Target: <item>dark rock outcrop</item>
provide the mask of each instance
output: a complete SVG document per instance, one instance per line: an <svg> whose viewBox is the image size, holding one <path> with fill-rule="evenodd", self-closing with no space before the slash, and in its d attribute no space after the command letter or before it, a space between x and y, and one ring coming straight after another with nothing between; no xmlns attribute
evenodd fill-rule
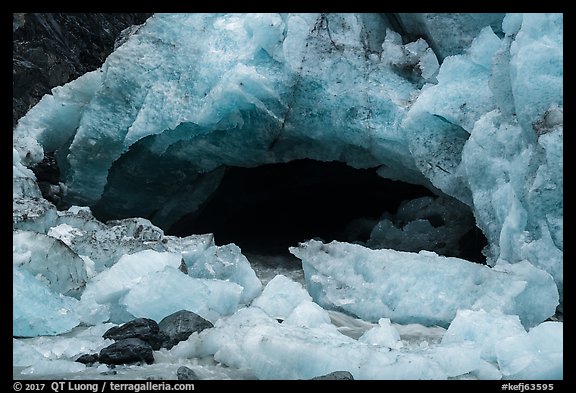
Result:
<svg viewBox="0 0 576 393"><path fill-rule="evenodd" d="M154 361L153 351L151 346L146 342L138 338L127 338L118 341L105 348L100 351L99 358L100 363L119 365L120 364L124 364L144 362L151 365Z"/></svg>
<svg viewBox="0 0 576 393"><path fill-rule="evenodd" d="M161 348L162 344L167 338L160 330L158 323L152 319L144 318L137 318L122 325L110 328L103 334L103 338L115 340L116 341L131 338L137 338L149 344L153 350L157 350Z"/></svg>
<svg viewBox="0 0 576 393"><path fill-rule="evenodd" d="M90 365L95 363L99 361L99 355L97 354L84 354L82 355L76 359L77 360L75 361L83 364Z"/></svg>
<svg viewBox="0 0 576 393"><path fill-rule="evenodd" d="M181 310L166 317L159 323L160 333L166 336L166 339L162 346L169 349L171 348L179 342L187 339L192 333L201 331L207 328L212 328L213 324L200 316L190 311L185 310Z"/></svg>
<svg viewBox="0 0 576 393"><path fill-rule="evenodd" d="M198 380L200 379L195 372L191 369L185 366L182 366L178 368L177 373L177 379L180 380Z"/></svg>
<svg viewBox="0 0 576 393"><path fill-rule="evenodd" d="M61 179L60 174L60 170L54 154L53 152L46 152L42 161L33 167L31 168L36 177L38 186L44 198L51 202L58 207L62 199L64 192L60 184Z"/></svg>
<svg viewBox="0 0 576 393"><path fill-rule="evenodd" d="M101 66L108 55L114 50L115 42L121 35L122 31L134 25L143 24L152 14L150 13L13 13L13 125L52 88L66 83Z"/></svg>
<svg viewBox="0 0 576 393"><path fill-rule="evenodd" d="M311 380L354 380L353 376L350 372L346 371L336 371L325 375L312 378Z"/></svg>

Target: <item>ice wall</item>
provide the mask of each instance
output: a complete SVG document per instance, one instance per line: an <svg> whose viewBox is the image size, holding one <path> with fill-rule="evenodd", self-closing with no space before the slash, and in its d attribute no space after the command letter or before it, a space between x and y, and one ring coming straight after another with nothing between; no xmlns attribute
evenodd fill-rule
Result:
<svg viewBox="0 0 576 393"><path fill-rule="evenodd" d="M102 68L54 91L54 96L47 96L20 123L15 132L15 146L23 157L33 147L21 138L30 137L48 151L59 149L57 156L68 190L65 199L70 203L94 206L102 215L126 214L147 217L164 228L181 216L194 210L218 186L224 165L252 166L301 158L342 161L356 167L386 166L398 178L427 183L413 165L397 123L418 91L413 84L395 73L381 56L381 50L367 51L366 17L354 14L300 14L280 15L270 14L226 15L204 14L156 14L140 30L108 57ZM41 150L36 147L27 164L41 160Z"/></svg>

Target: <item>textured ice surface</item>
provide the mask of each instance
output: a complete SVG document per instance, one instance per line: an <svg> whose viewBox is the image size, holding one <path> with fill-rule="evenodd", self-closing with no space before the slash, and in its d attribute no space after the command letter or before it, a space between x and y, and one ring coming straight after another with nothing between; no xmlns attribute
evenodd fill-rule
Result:
<svg viewBox="0 0 576 393"><path fill-rule="evenodd" d="M165 227L198 207L218 185L225 165L252 166L301 158L342 161L356 167L377 166L382 176L428 185L469 205L490 244L487 250L489 263L528 261L552 274L562 294L562 209L563 14L400 14L400 21L406 33L424 36L427 40L403 41L391 29L366 38L365 32L374 29L374 21L365 15L349 14L156 14L111 55L100 69L53 91L25 116L14 131L15 160L27 165L40 161L43 151L56 151L71 202L92 205L100 214L144 216ZM16 163L14 167L19 189L27 189L28 180ZM432 49L443 61L435 71ZM382 39L380 49L373 45L375 37Z"/></svg>
<svg viewBox="0 0 576 393"><path fill-rule="evenodd" d="M371 345L388 347L389 348L399 349L403 345L400 341L400 335L394 326L393 326L388 318L381 318L378 322L378 326L366 331L358 340L359 342L363 342Z"/></svg>
<svg viewBox="0 0 576 393"><path fill-rule="evenodd" d="M46 376L60 375L72 373L73 374L82 372L86 370L86 365L70 360L41 360L28 367L21 371L21 375L31 375L35 379L39 377Z"/></svg>
<svg viewBox="0 0 576 393"><path fill-rule="evenodd" d="M270 305L285 302L295 306L285 320L275 318L277 311L269 313L254 304L216 322L214 328L192 334L187 341L180 343L170 351L172 356L193 358L213 355L215 360L233 367L251 369L258 379L308 379L335 371L350 371L356 379L443 379L460 376L491 367L480 356L480 349L469 343L461 343L444 346L426 343L422 338L427 328L419 325L420 340L415 346L409 339L403 340L398 330L386 319L369 329L358 339L342 334L332 322L329 313L303 296L293 296L286 299L286 290L303 291L301 286L285 277L277 276L263 289L261 302ZM496 369L490 376L499 375ZM260 297L253 302L258 303ZM404 332L409 333L409 327Z"/></svg>
<svg viewBox="0 0 576 393"><path fill-rule="evenodd" d="M327 244L311 239L297 247L291 247L290 251L302 260L307 288L315 302L326 308L346 311L366 320L376 322L381 318L390 318L393 322L448 326L455 316L458 309L472 309L499 310L507 314L518 315L525 326L533 326L554 315L558 300L558 292L552 277L547 273L534 267L527 262L512 264L493 269L456 258L442 257L430 252L422 251L418 254L385 249L373 250L357 245L335 241Z"/></svg>
<svg viewBox="0 0 576 393"><path fill-rule="evenodd" d="M26 343L21 339L13 338L12 357L13 355L13 367L24 367L29 366L36 362L44 359L45 358L43 354L33 346Z"/></svg>
<svg viewBox="0 0 576 393"><path fill-rule="evenodd" d="M227 281L215 279L196 279L184 274L178 269L171 267L166 267L161 271L154 274L149 274L144 277L120 300L120 304L125 305L128 312L137 317L148 317L159 322L165 317L177 311L184 309L194 312L211 322L216 322L221 316L231 314L238 309L241 297L242 287L237 284Z"/></svg>
<svg viewBox="0 0 576 393"><path fill-rule="evenodd" d="M538 367L536 377L559 379L559 366L562 362L561 324L546 322L526 333L516 318L497 313L460 311L449 330L415 324L399 325L382 318L377 325L353 319L342 314L328 312L309 300L302 286L283 276L276 276L254 302L271 305L290 304L285 318L276 319L277 312L265 312L261 307L253 305L241 308L233 314L219 319L213 328L196 333L169 350L163 349L154 353L156 362L154 366L116 367L117 375L105 374L110 371L106 366L83 368L72 364L72 360L82 354L96 352L111 341L102 339L102 335L112 324L103 324L88 328L79 328L61 337L40 337L14 341L14 359L19 378L34 378L64 375L70 379L79 379L81 375L96 379L122 378L135 379L152 377L175 380L178 365L186 364L205 379L306 379L339 370L350 371L356 379L485 379L518 378L515 374L522 370L525 374ZM333 323L337 319L339 325L363 327L364 333L357 339L345 334ZM496 341L498 360L488 362L483 355L483 348L492 347ZM544 365L536 360L542 351L552 363ZM504 327L505 333L489 333L485 329L498 329ZM286 293L291 290L300 294L286 298ZM452 341L442 340L451 332Z"/></svg>
<svg viewBox="0 0 576 393"><path fill-rule="evenodd" d="M29 271L13 266L13 337L32 337L42 335L56 335L69 331L81 322L76 311L78 300L52 291L48 286L35 277Z"/></svg>
<svg viewBox="0 0 576 393"><path fill-rule="evenodd" d="M502 371L504 379L563 379L563 322L545 322L525 332L515 335L498 342L496 349L498 363Z"/></svg>
<svg viewBox="0 0 576 393"><path fill-rule="evenodd" d="M284 320L299 303L306 300L311 301L312 299L306 290L298 283L283 275L277 275L271 280L270 280L259 297L252 302L252 306L261 308L270 316Z"/></svg>
<svg viewBox="0 0 576 393"><path fill-rule="evenodd" d="M469 183L474 193L477 223L486 235L490 245L490 255L512 263L522 260L529 260L532 264L549 272L557 282L561 295L563 284L563 196L558 191L563 188L562 166L562 129L558 128L538 138L536 142L530 142L536 137L526 133L515 121L507 122L497 110L483 116L476 124L472 134L464 149L463 163L469 176Z"/></svg>
<svg viewBox="0 0 576 393"><path fill-rule="evenodd" d="M79 297L88 279L84 261L63 242L53 237L38 233L27 231L13 231L13 265L23 268L31 273L42 277L53 291L67 295Z"/></svg>
<svg viewBox="0 0 576 393"><path fill-rule="evenodd" d="M175 253L161 253L151 250L147 250L136 253L124 255L120 259L115 265L101 273L92 279L83 294L83 298L93 298L98 302L103 303L120 297L132 287L136 285L145 275L157 273L162 270L167 266L178 268L181 262L181 256Z"/></svg>
<svg viewBox="0 0 576 393"><path fill-rule="evenodd" d="M405 73L409 79L417 79L420 77L427 82L436 82L435 75L436 77L439 68L439 64L436 55L425 40L420 38L416 41L406 44L402 44L402 39L401 35L387 28L386 34L386 38L382 46L382 59L386 62L392 65L401 72Z"/></svg>
<svg viewBox="0 0 576 393"><path fill-rule="evenodd" d="M466 174L461 164L463 147L468 139L475 122L482 114L494 109L495 103L489 87L490 69L478 63L479 54L483 54L483 61L490 63L490 58L498 47L494 45L493 38L499 40L490 29L488 34L478 36L472 45L476 46L489 47L485 50L477 50L463 55L449 57L445 59L437 76L438 83L434 85L430 84L423 87L419 96L403 120L403 127L407 135L407 141L411 154L419 169L436 187L467 204L472 205L471 194L466 181Z"/></svg>
<svg viewBox="0 0 576 393"><path fill-rule="evenodd" d="M113 324L105 324L87 328L78 327L71 332L58 337L49 337L45 336L30 338L23 340L14 340L14 345L13 358L14 366L25 367L31 366L42 360L74 360L81 355L87 353L97 353L103 348L113 343L112 340L102 338L102 334Z"/></svg>
<svg viewBox="0 0 576 393"><path fill-rule="evenodd" d="M16 226L31 229L13 231L13 263L35 274L39 274L54 291L80 298L88 281L88 290L82 297L82 305L76 312L82 322L90 324L99 323L110 319L117 322L124 322L133 316L121 301L130 288L149 274L161 271L166 265L178 269L186 269L187 279L195 278L198 291L214 286L221 288L230 296L230 300L213 295L208 305L203 305L199 299L208 299L203 295L194 302L177 300L169 306L165 301L162 308L151 303L147 305L157 310L142 311L143 303L129 297L133 310L146 316L162 317L185 306L194 307L192 311L203 310L213 319L218 317L221 312L232 313L237 305L247 303L260 293L262 285L247 260L235 245L215 246L212 235L198 235L179 238L164 235L162 230L145 219L137 218L112 221L104 224L95 219L88 208L72 207L66 211L56 211L52 205L48 215L44 212L41 219L20 221ZM219 300L228 302L229 306L213 306ZM150 282L151 288L162 284ZM239 299L236 293L237 289L242 291ZM170 291L168 287L157 291ZM174 309L179 303L182 307Z"/></svg>
<svg viewBox="0 0 576 393"><path fill-rule="evenodd" d="M245 304L249 303L253 299L262 292L262 284L246 258L241 252L240 248L233 244L221 246L212 246L199 255L188 252L183 252L182 257L187 266L188 274L193 277L200 278L227 280L236 283L242 287L242 295L240 301Z"/></svg>
<svg viewBox="0 0 576 393"><path fill-rule="evenodd" d="M125 322L136 317L145 317L153 319L158 322L171 313L184 309L194 312L213 322L222 315L231 314L236 310L241 301L242 287L235 283L219 279L210 279L194 278L179 269L183 263L181 253L158 252L151 250L145 250L137 253L123 256L116 264L93 278L82 295L81 301L85 308L90 311L90 320L102 322L108 319L117 323Z"/></svg>
<svg viewBox="0 0 576 393"><path fill-rule="evenodd" d="M506 14L498 13L400 13L398 16L399 20L406 32L413 36L421 36L426 38L434 50L439 59L442 60L448 56L457 55L465 51L483 28L489 26L502 35L502 21Z"/></svg>
<svg viewBox="0 0 576 393"><path fill-rule="evenodd" d="M506 315L498 311L487 312L482 309L477 311L467 310L459 310L442 339L442 344L447 344L458 343L466 341L473 343L481 349L481 355L483 359L492 362L496 362L496 346L498 342L508 337L526 332L517 315Z"/></svg>
<svg viewBox="0 0 576 393"><path fill-rule="evenodd" d="M216 169L223 165L252 166L307 157L322 160L341 160L358 167L385 165L400 178L424 179L413 166L396 121L415 92L415 86L395 73L377 54L367 57L363 32L366 18L355 14L247 14L220 15L212 14L157 14L111 55L94 75L69 83L86 92L97 86L88 105L78 107L73 118L58 108L69 108L66 94L45 100L15 129L15 146L23 156L39 146L26 143L25 138L40 140L45 151L59 148L70 203L93 205L103 212L120 212L149 217L158 225L168 225L182 215L195 209L219 183L222 172ZM60 116L68 117L77 128L70 144L51 145L47 143L58 126ZM180 181L165 176L166 172L174 173ZM372 136L365 135L366 127L371 130ZM333 130L332 136L326 134L325 129ZM343 111L338 108L343 104L348 108Z"/></svg>
<svg viewBox="0 0 576 393"><path fill-rule="evenodd" d="M184 238L177 238L165 236L163 231L144 218L129 218L121 220L111 220L105 224L94 218L90 209L86 207L73 206L64 211L57 211L53 205L36 219L26 219L15 224L15 228L44 233L61 240L73 251L80 256L88 257L94 262L96 270L99 272L116 263L121 256L144 250L185 252L189 255L200 253L213 244L213 235L197 235Z"/></svg>
<svg viewBox="0 0 576 393"><path fill-rule="evenodd" d="M21 158L18 151L15 146L13 149L13 200L16 200L25 196L32 198L34 197L39 198L41 197L41 193L36 183L36 178L33 172L25 166L26 160ZM33 141L33 139L29 138L25 141Z"/></svg>

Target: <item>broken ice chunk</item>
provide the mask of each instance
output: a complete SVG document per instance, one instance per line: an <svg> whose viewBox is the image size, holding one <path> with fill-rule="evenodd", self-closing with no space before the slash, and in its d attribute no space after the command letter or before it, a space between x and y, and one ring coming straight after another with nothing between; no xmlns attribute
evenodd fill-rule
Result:
<svg viewBox="0 0 576 393"><path fill-rule="evenodd" d="M359 245L334 241L328 244L313 239L289 250L302 260L307 288L315 302L328 309L333 309L350 313L368 321L376 322L381 318L388 318L397 323L417 323L447 327L454 318L458 309L487 310L499 310L510 315L518 315L524 327L532 327L554 314L559 297L553 278L547 273L531 265L526 261L508 265L502 264L493 269L456 258L439 256L433 252L423 251L417 254L386 249L372 250Z"/></svg>

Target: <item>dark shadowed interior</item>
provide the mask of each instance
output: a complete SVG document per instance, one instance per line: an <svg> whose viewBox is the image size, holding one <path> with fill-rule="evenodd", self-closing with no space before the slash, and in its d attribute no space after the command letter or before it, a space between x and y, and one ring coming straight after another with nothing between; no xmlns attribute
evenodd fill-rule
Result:
<svg viewBox="0 0 576 393"><path fill-rule="evenodd" d="M230 167L218 189L198 213L185 217L175 224L167 233L182 236L191 234L214 233L216 244L236 243L245 253L276 254L288 253L288 248L308 239L319 238L328 242L333 240L348 241L346 230L351 221L365 218L377 219L385 212L394 213L403 200L434 195L431 191L422 186L382 178L376 173L376 169L356 169L339 162L323 162L305 159L281 164L272 164L251 168Z"/></svg>

